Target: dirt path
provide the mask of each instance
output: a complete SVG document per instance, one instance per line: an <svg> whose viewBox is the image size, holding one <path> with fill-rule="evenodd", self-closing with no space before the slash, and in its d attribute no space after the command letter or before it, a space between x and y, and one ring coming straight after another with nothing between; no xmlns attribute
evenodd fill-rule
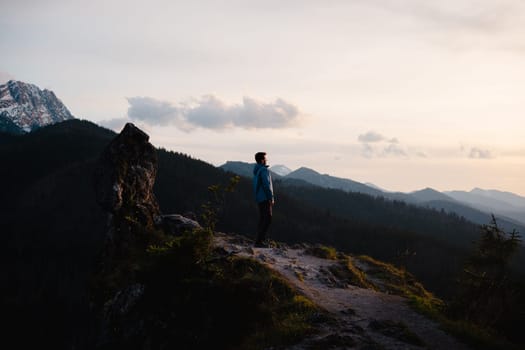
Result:
<svg viewBox="0 0 525 350"><path fill-rule="evenodd" d="M319 334L300 343L291 348L296 350L307 349L441 349L452 350L469 348L438 328L438 324L415 312L409 307L405 298L354 286L338 284L327 268L337 262L305 254L303 249L279 248L251 248L248 241L244 241L242 238L219 234L216 239L216 244L223 247L229 253L257 259L284 276L303 293L332 315L334 320L321 325Z"/></svg>

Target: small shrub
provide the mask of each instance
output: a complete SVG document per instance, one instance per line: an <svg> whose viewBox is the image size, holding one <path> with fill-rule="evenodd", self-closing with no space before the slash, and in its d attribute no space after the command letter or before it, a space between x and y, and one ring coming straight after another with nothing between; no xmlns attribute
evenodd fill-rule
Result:
<svg viewBox="0 0 525 350"><path fill-rule="evenodd" d="M205 262L209 257L211 253L212 247L213 234L208 229L197 229L195 230L186 232L181 236L172 236L166 237L164 241L160 244L155 245L151 245L145 250L149 254L150 262L156 259L164 260L165 258L171 264L177 266L187 266L187 267Z"/></svg>
<svg viewBox="0 0 525 350"><path fill-rule="evenodd" d="M314 256L325 259L333 260L337 260L337 252L335 248L322 245L316 245L316 246L305 249L305 253Z"/></svg>
<svg viewBox="0 0 525 350"><path fill-rule="evenodd" d="M442 306L443 302L425 289L422 284L417 281L414 276L405 270L397 268L390 264L376 260L368 256L362 255L357 257L360 260L369 266L366 273L378 280L376 281L370 279L379 290L384 290L387 292L407 297L417 296L426 300L437 307Z"/></svg>
<svg viewBox="0 0 525 350"><path fill-rule="evenodd" d="M295 295L293 298L293 303L299 308L305 310L314 310L316 309L316 305L309 299L302 295Z"/></svg>
<svg viewBox="0 0 525 350"><path fill-rule="evenodd" d="M410 299L410 306L417 311L438 322L441 329L454 336L476 349L485 350L492 350L496 349L507 350L518 350L519 347L510 343L499 336L489 329L481 327L465 320L454 320L447 317L444 313L444 304L436 305L428 302L428 299L412 296Z"/></svg>
<svg viewBox="0 0 525 350"><path fill-rule="evenodd" d="M375 286L367 280L365 273L353 264L352 258L348 256L344 256L337 265L333 265L329 267L330 272L338 279L352 285L364 288L375 289Z"/></svg>

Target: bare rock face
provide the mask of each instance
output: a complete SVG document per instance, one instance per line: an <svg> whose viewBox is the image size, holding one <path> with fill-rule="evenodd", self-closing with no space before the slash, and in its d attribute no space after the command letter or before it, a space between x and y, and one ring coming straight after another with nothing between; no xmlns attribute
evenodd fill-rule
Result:
<svg viewBox="0 0 525 350"><path fill-rule="evenodd" d="M128 216L145 226L151 227L160 215L159 207L153 192L153 188L157 171L158 158L155 148L149 141L149 136L131 123L127 123L121 132L107 147L100 158L95 177L97 200L104 209L116 216Z"/></svg>
<svg viewBox="0 0 525 350"><path fill-rule="evenodd" d="M201 228L201 225L195 220L189 218L185 216L178 214L171 214L167 215L161 215L161 221L157 223L163 230L166 233L172 235L180 235L187 231L192 231Z"/></svg>
<svg viewBox="0 0 525 350"><path fill-rule="evenodd" d="M91 296L98 328L96 339L97 347L103 349L123 348L123 344L148 343L148 332L144 326L149 322L157 322L153 320L144 321L144 312L140 306L151 290L141 277L141 262L147 255L147 247L161 242L168 235L180 235L201 227L198 222L178 214L162 215L153 192L158 163L156 150L145 133L129 122L117 137L113 139L100 156L95 172L95 188L97 201L108 214L108 225L105 244L99 258L97 269L94 275L91 290Z"/></svg>
<svg viewBox="0 0 525 350"><path fill-rule="evenodd" d="M113 139L101 154L96 167L94 177L96 200L108 214L108 225L105 244L100 256L92 287L93 301L101 307L98 311L99 332L97 342L101 348L113 348L110 344L121 339L131 339L142 332L140 320L135 317L135 308L143 296L145 288L142 284L136 282L136 271L134 267L136 261L152 242L157 228L155 224L161 220L160 209L153 192L153 188L157 172L158 159L156 150L149 140L149 136L129 122L117 137Z"/></svg>
<svg viewBox="0 0 525 350"><path fill-rule="evenodd" d="M148 236L160 217L160 209L153 192L153 188L157 171L158 158L155 148L149 141L149 136L131 123L127 123L119 135L113 139L100 156L95 172L95 187L97 202L108 212L109 224L104 251L101 260L102 270L108 271L114 269L119 260L128 259L132 256L134 251L138 251L145 248L148 243Z"/></svg>

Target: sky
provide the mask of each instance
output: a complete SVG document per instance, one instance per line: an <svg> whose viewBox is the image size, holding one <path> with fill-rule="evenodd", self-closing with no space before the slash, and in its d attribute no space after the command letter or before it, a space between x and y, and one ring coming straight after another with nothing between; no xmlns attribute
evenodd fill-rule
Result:
<svg viewBox="0 0 525 350"><path fill-rule="evenodd" d="M345 0L231 1L29 0L0 1L0 82L15 79L53 90L74 115L119 131L128 120L147 132L153 145L186 154L218 166L229 160L252 162L255 151L267 151L269 165L282 164L294 169L305 166L327 174L376 185L387 190L407 192L429 187L439 190L497 189L525 195L525 1L519 0Z"/></svg>

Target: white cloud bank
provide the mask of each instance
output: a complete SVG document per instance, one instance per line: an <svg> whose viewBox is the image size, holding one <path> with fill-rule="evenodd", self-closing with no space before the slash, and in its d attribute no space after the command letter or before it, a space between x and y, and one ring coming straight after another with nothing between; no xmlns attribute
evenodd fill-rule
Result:
<svg viewBox="0 0 525 350"><path fill-rule="evenodd" d="M358 141L362 144L362 150L361 154L366 158L385 157L408 157L408 153L399 144L397 137L390 138L374 131L369 131L364 134L360 134L358 137ZM421 152L416 154L421 157L426 157Z"/></svg>
<svg viewBox="0 0 525 350"><path fill-rule="evenodd" d="M472 147L470 151L468 157L472 159L489 159L493 158L492 152L490 150L477 148L478 147Z"/></svg>
<svg viewBox="0 0 525 350"><path fill-rule="evenodd" d="M188 132L198 128L218 130L237 127L247 129L278 129L299 126L301 119L301 114L298 107L280 98L271 103L263 103L249 97L244 97L241 104L228 104L213 95L206 95L198 99L194 99L189 102L182 102L176 105L149 97L133 97L127 98L129 104L128 115L130 120L143 122L150 125L166 126L171 125Z"/></svg>

